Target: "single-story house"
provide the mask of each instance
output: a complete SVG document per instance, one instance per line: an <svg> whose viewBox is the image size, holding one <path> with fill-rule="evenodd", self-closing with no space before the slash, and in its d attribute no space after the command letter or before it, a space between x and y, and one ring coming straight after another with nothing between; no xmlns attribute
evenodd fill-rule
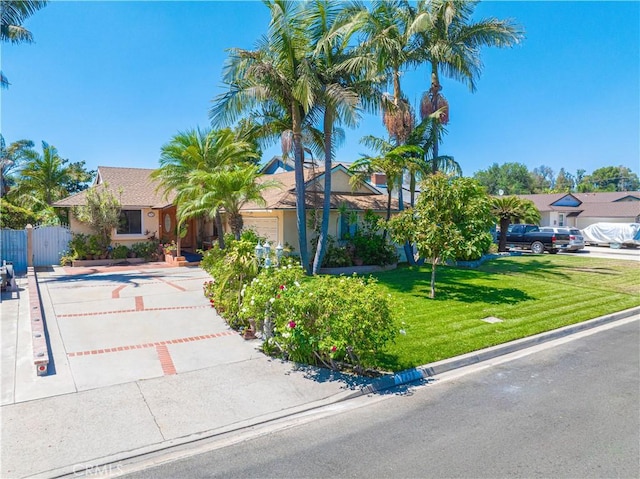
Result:
<svg viewBox="0 0 640 479"><path fill-rule="evenodd" d="M575 227L582 229L592 224L600 222L617 223L640 223L640 192L601 192L599 193L565 193L547 194L517 195L521 198L531 200L541 213L541 226L562 226Z"/></svg>
<svg viewBox="0 0 640 479"><path fill-rule="evenodd" d="M150 178L153 169L106 167L100 166L94 183L90 188L99 189L108 187L118 198L122 206L121 225L112 233L112 242L130 246L134 243L144 241L153 235L163 242L177 240L175 194L166 197L157 188L157 183ZM277 180L281 186L264 191L265 207L254 203L246 203L241 210L245 229L250 228L268 239L274 245L290 245L295 251L299 251L296 214L295 185L295 172L281 169L277 173L262 175L262 180ZM332 183L330 229L330 235L340 238L357 227L353 220L361 219L364 211L370 210L381 216L385 216L387 205L387 195L369 183L364 183L353 190L348 180L352 175L344 164L335 164L331 170ZM212 243L217 236L215 222L202 218L189 222L186 236L181 239L181 248L188 252ZM306 204L308 219L314 210L318 210L318 223L321 214L325 173L323 168L314 166L305 169L306 189ZM53 206L70 209L70 230L75 233L91 233L89 226L78 221L72 214L73 207L86 204L86 190L56 202ZM392 198L391 211L398 212L398 201ZM309 247L313 236L309 233ZM225 223L225 232L231 231Z"/></svg>
<svg viewBox="0 0 640 479"><path fill-rule="evenodd" d="M135 243L142 242L154 236L163 242L177 241L176 207L173 203L175 193L164 196L162 191L157 189L158 183L151 179L152 169L109 167L99 166L94 184L89 188L98 190L108 188L119 200L122 208L120 225L112 234L112 244L122 244L129 247ZM73 207L86 205L87 189L54 203L54 207L69 209L69 228L74 233L93 234L89 226L79 221L72 215ZM197 246L197 223L193 221L188 224L186 236L181 239L182 249L194 251Z"/></svg>
<svg viewBox="0 0 640 479"><path fill-rule="evenodd" d="M296 216L295 171L283 171L275 174L263 175L262 179L277 180L282 187L268 190L263 194L266 204L262 206L255 203L248 203L241 209L245 228L251 228L274 244L288 244L299 252L299 247ZM353 190L349 180L353 175L344 164L338 163L331 168L331 208L329 224L329 234L340 239L347 233L352 233L357 226L356 220L360 221L365 210L370 210L383 218L387 212L387 195L366 181ZM324 197L324 180L326 176L323 167L305 168L306 207L308 221L314 210L318 211L317 222L321 222L321 214ZM399 211L397 199L392 199L391 207L392 213ZM312 235L308 234L309 248L311 248Z"/></svg>

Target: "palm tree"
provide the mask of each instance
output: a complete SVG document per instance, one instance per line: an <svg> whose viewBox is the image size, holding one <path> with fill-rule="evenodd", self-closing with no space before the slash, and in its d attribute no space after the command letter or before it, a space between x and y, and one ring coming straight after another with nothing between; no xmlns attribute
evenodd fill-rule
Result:
<svg viewBox="0 0 640 479"><path fill-rule="evenodd" d="M523 199L516 196L500 196L498 197L493 197L491 206L492 214L499 220L500 228L499 246L498 250L502 252L506 251L506 237L508 228L510 223L521 220L532 223L539 223L541 218L540 213L532 201Z"/></svg>
<svg viewBox="0 0 640 479"><path fill-rule="evenodd" d="M65 185L72 179L69 174L69 170L65 165L67 161L59 156L57 148L42 141L42 156L34 151L29 154L21 170L21 174L16 186L9 192L9 196L16 199L17 204L28 205L33 209L33 205L39 205L39 209L49 209L54 202L68 195Z"/></svg>
<svg viewBox="0 0 640 479"><path fill-rule="evenodd" d="M422 60L431 63L431 84L429 90L423 94L421 105L421 114L423 119L438 111L439 121L445 126L449 121L449 104L441 93L440 73L457 80L465 81L472 92L476 89L475 81L481 71L480 49L484 46L507 47L519 43L523 36L521 30L509 20L485 19L476 22L471 20L477 1L461 0L419 0L409 30L410 34L416 34L419 45L418 49ZM433 143L433 159L438 157L439 140Z"/></svg>
<svg viewBox="0 0 640 479"><path fill-rule="evenodd" d="M29 140L20 140L13 142L7 147L3 136L0 133L0 197L4 197L8 191L9 187L16 182L12 177L12 173L19 169L26 160L36 154L33 150L34 143Z"/></svg>
<svg viewBox="0 0 640 479"><path fill-rule="evenodd" d="M243 228L243 221L241 209L246 203L253 202L264 207L265 203L262 193L266 190L280 185L276 180L269 180L257 181L260 176L258 165L242 165L228 168L220 168L214 171L195 171L188 176L188 182L179 192L177 197L178 207L178 215L181 221L204 214L210 211L223 209L226 214L232 232L238 241Z"/></svg>
<svg viewBox="0 0 640 479"><path fill-rule="evenodd" d="M194 177L215 173L235 165L250 164L257 156L255 146L246 141L238 139L231 129L215 130L202 130L198 129L180 132L173 137L171 141L162 147L160 161L160 168L152 173L152 178L159 181L158 189L163 190L166 197L172 192L177 192L178 218L181 225L187 219L196 215L204 215L215 220L219 234L218 239L220 248L224 248L222 221L219 210L220 204L217 198L212 198L211 193L205 190L205 183L194 183ZM191 203L189 207L181 206L181 202ZM199 204L195 199L200 196Z"/></svg>
<svg viewBox="0 0 640 479"><path fill-rule="evenodd" d="M379 153L378 156L364 156L357 160L351 165L350 170L354 175L350 181L354 187L364 182L375 172L380 172L384 173L386 177L387 197L387 210L386 219L389 220L391 216L391 200L393 190L399 182L405 167L409 161L414 161L422 156L423 151L418 145L407 145L395 146L389 141L373 136L366 136L361 139L361 143Z"/></svg>
<svg viewBox="0 0 640 479"><path fill-rule="evenodd" d="M314 82L315 75L308 60L309 44L304 17L303 3L282 0L265 0L271 14L271 20L268 33L258 44L255 50L232 49L224 77L229 90L214 99L214 105L209 112L213 125L234 123L243 113L251 113L258 107L268 111L282 112L290 118L295 167L296 207L299 246L302 265L309 273L309 261L306 228L303 127L306 116L317 102L315 95L318 90Z"/></svg>
<svg viewBox="0 0 640 479"><path fill-rule="evenodd" d="M369 10L363 3L356 3L346 11L351 17L351 22L344 27L351 33L358 32L360 37L360 46L357 54L351 62L354 68L380 75L380 79L392 83L392 93L384 95L380 102L383 108L383 121L391 137L398 146L404 143L413 128L413 115L401 87L400 79L404 68L416 62L416 45L412 42L411 33L408 28L411 21L410 12L406 2L399 0L375 0Z"/></svg>
<svg viewBox="0 0 640 479"><path fill-rule="evenodd" d="M33 43L33 38L31 32L22 25L26 19L45 6L48 1L42 0L0 0L0 41L4 43ZM2 88L7 88L9 83L6 77L0 71L0 83Z"/></svg>
<svg viewBox="0 0 640 479"><path fill-rule="evenodd" d="M312 58L318 79L318 93L319 107L323 112L322 120L324 168L324 190L321 226L312 267L312 274L318 274L327 246L331 200L331 172L335 146L334 136L336 132L336 123L342 123L348 126L355 126L359 119L359 111L361 104L361 97L366 102L371 96L371 84L359 74L354 74L349 67L351 56L347 49L348 35L338 33L346 21L346 17L340 16L341 12L340 5L326 0L314 0L307 9L308 33L311 45L315 47Z"/></svg>

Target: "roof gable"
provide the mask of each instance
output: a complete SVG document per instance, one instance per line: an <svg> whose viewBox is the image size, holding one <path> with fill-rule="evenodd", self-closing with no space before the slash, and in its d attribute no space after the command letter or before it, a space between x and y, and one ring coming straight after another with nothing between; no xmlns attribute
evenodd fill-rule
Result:
<svg viewBox="0 0 640 479"><path fill-rule="evenodd" d="M550 202L551 206L559 206L578 207L583 203L580 200L571 194L568 194L551 203Z"/></svg>

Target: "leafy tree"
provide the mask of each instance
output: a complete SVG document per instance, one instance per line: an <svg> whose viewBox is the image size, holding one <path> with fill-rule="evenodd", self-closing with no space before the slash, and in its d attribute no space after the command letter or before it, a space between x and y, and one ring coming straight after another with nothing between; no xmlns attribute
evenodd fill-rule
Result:
<svg viewBox="0 0 640 479"><path fill-rule="evenodd" d="M77 162L72 162L67 165L67 169L68 181L63 185L65 190L67 191L69 195L77 193L85 190L89 187L89 183L92 181L96 174L96 170L87 170L85 161L81 161Z"/></svg>
<svg viewBox="0 0 640 479"><path fill-rule="evenodd" d="M561 168L555 180L553 192L564 192L568 193L572 191L574 187L574 178L572 174L568 172L563 168Z"/></svg>
<svg viewBox="0 0 640 479"><path fill-rule="evenodd" d="M15 183L14 173L19 170L25 161L36 154L33 150L34 143L29 140L21 140L13 142L7 147L3 136L0 133L0 197L4 197L8 191Z"/></svg>
<svg viewBox="0 0 640 479"><path fill-rule="evenodd" d="M23 23L38 10L42 8L46 5L47 1L42 0L0 0L0 40L4 43L33 43L33 37L31 32L24 27ZM0 83L2 88L7 88L9 84L7 79L1 71L0 74Z"/></svg>
<svg viewBox="0 0 640 479"><path fill-rule="evenodd" d="M511 195L516 194L533 194L533 184L531 176L526 166L521 163L505 163L501 165L495 163L486 170L481 170L475 173L473 177L482 185L486 187L489 194L495 195L499 194L501 189L503 194Z"/></svg>
<svg viewBox="0 0 640 479"><path fill-rule="evenodd" d="M90 189L86 192L86 205L74 207L73 214L78 220L89 225L99 239L98 246L101 252L106 252L111 243L111 234L113 230L118 227L120 221L121 205L117 197L108 189L108 185L106 183Z"/></svg>
<svg viewBox="0 0 640 479"><path fill-rule="evenodd" d="M582 182L592 185L592 191L634 191L638 190L640 183L637 174L633 173L629 168L622 166L607 166L594 170L590 176L584 178Z"/></svg>
<svg viewBox="0 0 640 479"><path fill-rule="evenodd" d="M28 223L34 225L40 221L38 215L29 210L14 205L10 203L3 198L0 198L0 228L7 229L24 229Z"/></svg>
<svg viewBox="0 0 640 479"><path fill-rule="evenodd" d="M491 235L489 231L493 223L490 205L490 200L485 191L477 181L462 177L448 177L441 173L426 177L421 186L422 192L417 201L416 207L403 212L391 219L388 223L392 238L399 242L409 241L416 244L420 256L431 259L432 270L430 298L435 298L436 269L438 264L462 256L469 259L480 257L488 248L491 242Z"/></svg>
<svg viewBox="0 0 640 479"><path fill-rule="evenodd" d="M523 199L516 196L498 196L491 199L491 212L499 221L500 226L499 249L500 253L506 251L506 237L509 224L521 220L531 223L539 223L541 216L534 203L529 200Z"/></svg>
<svg viewBox="0 0 640 479"><path fill-rule="evenodd" d="M550 167L543 165L539 167L535 167L531 173L532 179L532 187L534 193L548 193L553 189L554 185L554 172Z"/></svg>

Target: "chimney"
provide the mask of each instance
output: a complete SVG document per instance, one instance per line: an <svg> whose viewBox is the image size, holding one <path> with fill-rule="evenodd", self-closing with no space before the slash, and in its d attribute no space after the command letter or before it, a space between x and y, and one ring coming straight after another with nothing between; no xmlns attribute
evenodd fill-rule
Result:
<svg viewBox="0 0 640 479"><path fill-rule="evenodd" d="M386 186L386 175L382 173L373 173L371 177L371 183L375 186Z"/></svg>

